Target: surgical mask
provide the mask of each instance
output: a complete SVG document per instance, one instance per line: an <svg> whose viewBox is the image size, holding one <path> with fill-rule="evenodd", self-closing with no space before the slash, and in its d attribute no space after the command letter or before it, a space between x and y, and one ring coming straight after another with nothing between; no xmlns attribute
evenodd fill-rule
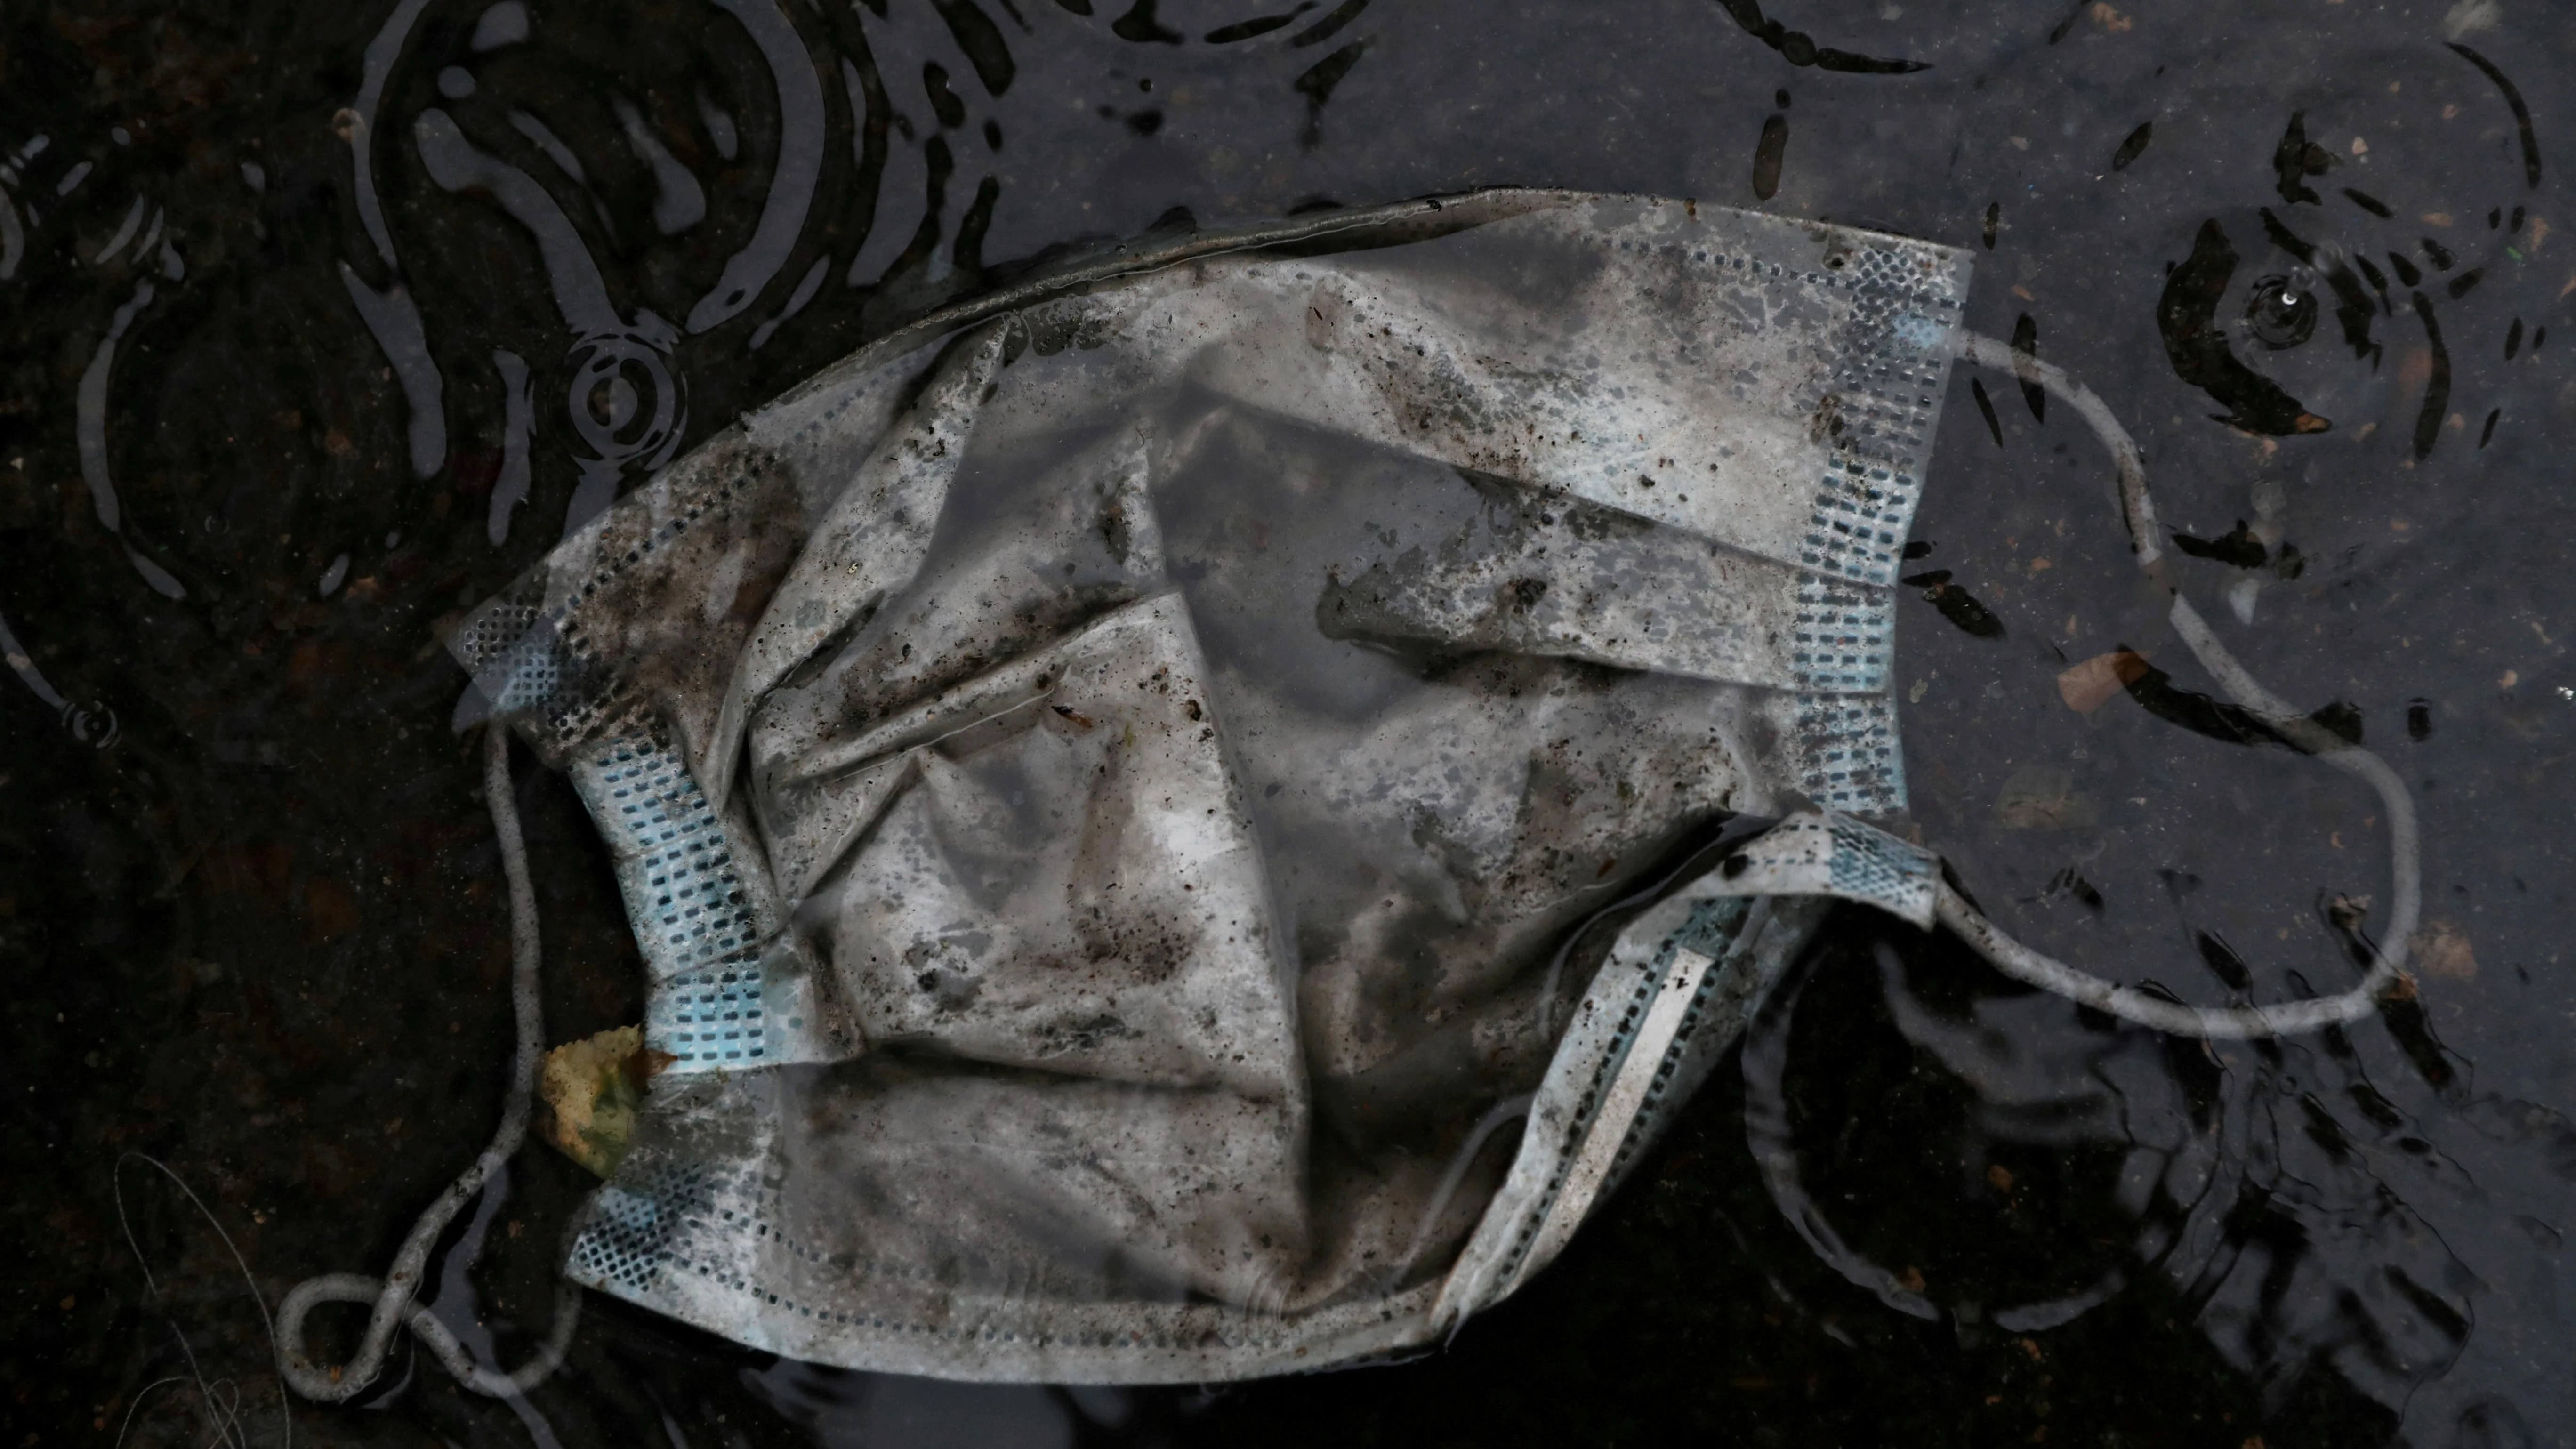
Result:
<svg viewBox="0 0 2576 1449"><path fill-rule="evenodd" d="M651 978L647 1043L672 1061L569 1266L574 1279L763 1348L825 1362L972 1377L1194 1381L1314 1366L1418 1343L1543 1265L1625 1161L1620 1146L1803 937L1814 911L1748 899L1694 854L1733 816L1896 808L1904 791L1887 689L1895 570L1932 442L1968 260L1953 248L1686 204L1523 191L1331 216L1037 284L879 343L711 441L576 538L460 635L483 692L573 778L608 839Z"/></svg>
<svg viewBox="0 0 2576 1449"><path fill-rule="evenodd" d="M1680 202L1511 190L1342 214L1127 253L1034 279L886 338L719 435L591 524L455 635L475 696L572 778L606 839L650 978L645 1041L668 1066L571 1249L568 1278L766 1351L845 1366L983 1379L1200 1382L1327 1366L1429 1343L1545 1266L1705 1073L1838 897L1967 930L2009 970L2016 950L1942 882L1933 856L1850 818L1904 804L1889 680L1894 579L1940 410L1970 263L1951 247Z"/></svg>

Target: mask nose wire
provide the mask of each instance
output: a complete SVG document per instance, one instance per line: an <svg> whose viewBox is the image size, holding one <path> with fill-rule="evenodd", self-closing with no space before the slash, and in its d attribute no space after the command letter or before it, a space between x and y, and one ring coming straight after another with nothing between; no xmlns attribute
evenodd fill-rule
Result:
<svg viewBox="0 0 2576 1449"><path fill-rule="evenodd" d="M2378 998L2399 984L2421 904L2420 845L2415 807L2405 784L2379 756L2333 735L2257 682L2222 644L2180 590L2162 549L2139 449L2105 402L2062 370L1989 337L1961 331L1955 345L1959 360L2035 382L2082 416L2114 458L2123 515L2140 567L2171 599L2168 621L2187 648L2233 700L2302 751L2369 783L2382 799L2389 827L2394 908L2381 942L2367 942L2375 959L2361 982L2340 995L2292 1003L2226 1008L2196 1007L2164 1000L2093 976L2031 949L2008 936L1944 880L1936 881L1936 917L2004 974L2132 1022L2170 1033L2205 1038L2244 1039L2303 1032L2359 1019L2373 1012Z"/></svg>
<svg viewBox="0 0 2576 1449"><path fill-rule="evenodd" d="M311 1401L341 1402L360 1394L380 1375L396 1326L406 1326L464 1386L485 1396L507 1398L523 1394L554 1372L564 1359L581 1309L581 1289L568 1280L559 1282L554 1317L547 1337L527 1365L506 1374L483 1368L429 1308L411 1305L437 1239L462 1208L479 1194L525 1139L543 1048L543 1028L539 979L540 947L535 899L513 796L507 725L497 720L487 726L485 793L499 841L508 890L514 953L513 993L516 1051L501 1122L486 1150L420 1215L383 1280L352 1273L322 1274L299 1283L282 1301L276 1323L279 1370L290 1387ZM321 1302L373 1305L358 1351L345 1366L329 1367L315 1362L304 1349L304 1319Z"/></svg>

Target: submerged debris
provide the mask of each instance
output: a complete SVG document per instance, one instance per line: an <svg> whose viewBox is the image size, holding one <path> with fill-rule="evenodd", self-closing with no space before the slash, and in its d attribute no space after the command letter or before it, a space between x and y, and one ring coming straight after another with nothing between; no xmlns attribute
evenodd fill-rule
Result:
<svg viewBox="0 0 2576 1449"><path fill-rule="evenodd" d="M602 1179L611 1176L624 1154L650 1077L672 1061L671 1055L646 1049L641 1027L626 1025L553 1048L546 1054L538 1090L546 1111L539 1124L546 1141Z"/></svg>

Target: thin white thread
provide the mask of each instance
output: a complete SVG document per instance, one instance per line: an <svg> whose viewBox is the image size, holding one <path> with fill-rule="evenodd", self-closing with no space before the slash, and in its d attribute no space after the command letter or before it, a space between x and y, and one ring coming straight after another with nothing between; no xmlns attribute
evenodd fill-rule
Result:
<svg viewBox="0 0 2576 1449"><path fill-rule="evenodd" d="M111 1172L112 1195L123 1233L145 1276L148 1293L157 1296L160 1288L148 1260L135 1237L123 1200L121 1172L127 1158L138 1160L158 1170L183 1192L231 1253L274 1346L277 1342L276 1327L243 1254L220 1222L191 1186L166 1164L146 1153L130 1150L121 1154ZM278 1398L281 1424L281 1449L292 1449L292 1416L283 1390ZM189 1355L194 1375L193 1352L181 1334L182 1345ZM129 1428L134 1410L130 1405L126 1421ZM205 1392L202 1376L198 1376L201 1395ZM162 1383L178 1381L166 1378L144 1390ZM120 1445L126 1430L120 1429Z"/></svg>
<svg viewBox="0 0 2576 1449"><path fill-rule="evenodd" d="M1455 1154L1407 1246L1388 1275L1389 1285L1399 1285L1412 1269L1474 1161L1492 1135L1511 1122L1527 1117L1537 1093L1529 1092L1507 1097L1490 1108L1471 1129L1464 1144Z"/></svg>
<svg viewBox="0 0 2576 1449"><path fill-rule="evenodd" d="M580 1289L568 1281L559 1284L553 1324L534 1358L507 1375L478 1366L455 1336L428 1309L411 1304L437 1239L465 1204L473 1200L525 1138L541 1056L543 1029L539 980L540 949L535 900L512 790L507 727L497 722L487 726L485 791L499 841L509 896L514 952L513 996L518 1050L500 1124L488 1148L420 1215L384 1279L348 1273L318 1275L295 1286L280 1304L276 1326L280 1373L296 1393L314 1401L343 1402L364 1391L380 1375L395 1327L406 1326L466 1388L491 1397L516 1397L545 1379L562 1363L579 1316ZM328 1367L314 1362L304 1350L304 1319L313 1307L325 1302L373 1305L358 1351L346 1366Z"/></svg>
<svg viewBox="0 0 2576 1449"><path fill-rule="evenodd" d="M180 1376L172 1375L153 1381L138 1391L121 1422L120 1431L112 1449L119 1449L130 1432L132 1424L142 1405L152 1392L165 1386L186 1381Z"/></svg>
<svg viewBox="0 0 2576 1449"><path fill-rule="evenodd" d="M2418 821L2410 793L2394 771L2374 753L2335 737L2257 682L2221 643L2163 570L2155 516L2138 448L2101 398L2060 369L1990 337L1957 333L1957 355L1962 361L2032 379L2083 417L2116 460L2123 513L2141 567L2172 593L2169 621L2187 648L2233 700L2298 748L2373 785L2387 811L2395 903L2382 941L2366 943L2375 960L2361 983L2340 995L2295 1003L2227 1008L2198 1007L2167 1001L2077 970L2012 940L1944 881L1937 884L1936 916L2004 974L2135 1023L2170 1033L2212 1039L2247 1039L2314 1030L2371 1015L2379 998L2399 982L2422 903Z"/></svg>

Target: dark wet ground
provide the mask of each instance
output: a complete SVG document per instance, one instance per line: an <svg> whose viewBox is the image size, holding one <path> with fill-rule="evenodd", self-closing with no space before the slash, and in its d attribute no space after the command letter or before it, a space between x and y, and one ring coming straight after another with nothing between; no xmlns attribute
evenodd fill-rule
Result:
<svg viewBox="0 0 2576 1449"><path fill-rule="evenodd" d="M902 318L1084 240L1507 182L1684 195L1976 246L1970 325L2035 345L2100 391L2137 432L2203 611L2272 688L2362 731L2418 791L2428 874L2416 997L2351 1030L2264 1047L2169 1043L2015 991L1953 946L1852 915L1806 968L1803 988L1551 1272L1424 1362L1211 1392L983 1389L801 1369L594 1302L567 1371L519 1407L471 1397L407 1356L363 1409L294 1409L303 1439L394 1444L1753 1443L2522 1445L2576 1442L2576 1044L2566 836L2576 715L2566 442L2576 435L2576 236L2561 234L2576 10L2533 3L1811 4L1767 21L1750 2L1532 6L1015 0L485 6L17 7L0 28L0 610L14 682L0 682L0 944L9 968L0 1414L10 1443L282 1441L262 1319L217 1223L268 1303L311 1272L372 1267L491 1130L508 1052L507 931L474 745L446 728L461 681L440 632L655 463ZM1898 656L1915 824L2008 927L2082 965L2206 1001L2342 989L2356 901L2388 892L2377 807L2331 771L2235 735L2129 567L2101 454L2076 421L1997 378L1952 390ZM558 1040L639 1017L635 957L596 838L560 778L531 774L522 789L546 914L549 1030ZM590 1180L535 1149L478 1217L483 1265L439 1303L514 1361L544 1318L559 1226ZM1785 1109L1800 1185L1854 1258L1920 1281L1935 1320L1890 1308L1789 1225L1748 1144L1748 1093ZM2126 646L2153 666L2079 713L2059 675Z"/></svg>

